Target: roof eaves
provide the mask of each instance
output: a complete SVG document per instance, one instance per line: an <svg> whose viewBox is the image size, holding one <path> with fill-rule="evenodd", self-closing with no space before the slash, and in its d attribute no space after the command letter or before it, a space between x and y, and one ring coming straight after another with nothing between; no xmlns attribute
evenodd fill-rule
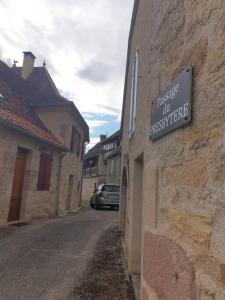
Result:
<svg viewBox="0 0 225 300"><path fill-rule="evenodd" d="M107 138L106 139L104 142L101 142L104 144L112 140L113 139L117 139L115 138L120 137L120 130L119 130Z"/></svg>
<svg viewBox="0 0 225 300"><path fill-rule="evenodd" d="M81 126L84 128L86 135L86 142L90 142L89 132L89 128L86 122L77 108L74 103L74 102L67 99L61 96L58 96L65 102L59 103L44 103L38 104L40 103L30 103L30 106L35 108L48 107L68 107L72 108L72 110L77 117L79 118Z"/></svg>
<svg viewBox="0 0 225 300"><path fill-rule="evenodd" d="M14 124L8 122L0 118L0 124L2 124L8 127L16 130L29 136L35 138L33 139L38 139L38 140L43 142L64 152L68 152L69 150L69 149L62 145L49 141L46 139L42 138L39 136L35 135L28 131Z"/></svg>
<svg viewBox="0 0 225 300"><path fill-rule="evenodd" d="M56 95L60 95L60 94L56 86L49 73L46 67L44 66L42 67L45 72L46 75L48 80L49 80L49 82L51 86L56 94Z"/></svg>

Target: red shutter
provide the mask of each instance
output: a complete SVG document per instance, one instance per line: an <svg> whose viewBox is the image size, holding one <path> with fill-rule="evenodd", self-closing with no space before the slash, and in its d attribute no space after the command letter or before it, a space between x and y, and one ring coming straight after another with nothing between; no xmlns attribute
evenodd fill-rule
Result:
<svg viewBox="0 0 225 300"><path fill-rule="evenodd" d="M77 131L77 156L81 155L80 154L81 141L81 137L79 133Z"/></svg>
<svg viewBox="0 0 225 300"><path fill-rule="evenodd" d="M81 146L81 161L83 159L84 151L84 139L82 139Z"/></svg>
<svg viewBox="0 0 225 300"><path fill-rule="evenodd" d="M50 185L51 171L52 162L52 158L50 155L42 153L40 156L39 173L38 177L37 190L42 191L50 190L49 189Z"/></svg>
<svg viewBox="0 0 225 300"><path fill-rule="evenodd" d="M45 172L44 185L44 190L47 190L45 191L49 190L50 186L51 173L52 163L52 157L48 155L47 157L46 155L46 168Z"/></svg>
<svg viewBox="0 0 225 300"><path fill-rule="evenodd" d="M39 168L39 173L38 177L37 190L42 190L43 188L44 179L45 167L45 163L43 154L42 153L40 157Z"/></svg>
<svg viewBox="0 0 225 300"><path fill-rule="evenodd" d="M70 147L70 151L73 152L74 152L74 143L75 145L74 141L75 129L76 128L72 127L71 143Z"/></svg>

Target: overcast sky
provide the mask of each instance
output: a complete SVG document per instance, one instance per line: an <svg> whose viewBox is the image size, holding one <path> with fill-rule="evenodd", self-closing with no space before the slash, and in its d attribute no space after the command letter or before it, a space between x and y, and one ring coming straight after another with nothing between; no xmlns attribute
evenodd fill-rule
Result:
<svg viewBox="0 0 225 300"><path fill-rule="evenodd" d="M37 58L35 66L41 66L45 58L47 67L60 92L69 99L73 100L89 125L92 145L97 142L100 133L109 135L120 128L120 118L122 107L122 100L125 70L128 35L133 5L133 0L16 0L0 0L0 9L1 13L0 22L0 59L11 65L14 58L18 61L18 67L22 64L23 56L21 51L32 51Z"/></svg>

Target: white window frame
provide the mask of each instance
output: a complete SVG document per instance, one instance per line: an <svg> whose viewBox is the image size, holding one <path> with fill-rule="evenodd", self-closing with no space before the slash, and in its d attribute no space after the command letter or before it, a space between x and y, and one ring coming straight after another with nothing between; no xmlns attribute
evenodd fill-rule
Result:
<svg viewBox="0 0 225 300"><path fill-rule="evenodd" d="M135 130L136 122L136 115L137 97L137 93L138 75L138 71L139 55L138 51L136 51L134 59L133 58L131 77L131 94L130 113L130 121L129 132L129 136L130 138L133 134Z"/></svg>

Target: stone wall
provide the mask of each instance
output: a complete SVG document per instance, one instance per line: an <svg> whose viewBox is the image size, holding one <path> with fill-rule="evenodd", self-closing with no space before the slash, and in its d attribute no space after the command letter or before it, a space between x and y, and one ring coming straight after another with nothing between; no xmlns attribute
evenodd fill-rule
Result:
<svg viewBox="0 0 225 300"><path fill-rule="evenodd" d="M120 168L120 164L121 158L120 160L120 155L117 155L112 157L108 159L107 160L107 174L106 181L107 183L111 183L120 184L120 172L121 172Z"/></svg>
<svg viewBox="0 0 225 300"><path fill-rule="evenodd" d="M131 46L130 61L124 111L122 155L122 171L125 166L128 176L128 182L132 183L135 178L134 161L143 154L143 198L138 200L143 202L142 226L143 232L139 232L143 237L141 254L142 258L142 277L143 299L160 299L165 300L178 299L225 300L225 237L225 180L224 158L225 148L225 104L224 100L225 90L225 44L224 40L225 28L225 4L223 0L196 1L188 0L151 1L140 0ZM149 129L152 101L189 64L193 64L193 119L190 124L173 132L154 142L149 141ZM128 134L130 107L130 78L131 62L137 49L139 53L139 61L136 127L134 135L129 139ZM128 262L132 260L131 246L134 238L132 220L134 213L134 190L130 183L128 189L126 231L126 246L128 250Z"/></svg>
<svg viewBox="0 0 225 300"><path fill-rule="evenodd" d="M104 183L106 179L105 176L91 176L89 177L85 177L83 178L82 195L82 205L87 206L89 206L89 203L94 190L95 186L97 187L99 184Z"/></svg>
<svg viewBox="0 0 225 300"><path fill-rule="evenodd" d="M7 223L12 187L18 146L28 150L23 192L22 198L20 218L21 220L28 221L33 218L47 217L55 215L56 205L56 190L59 154L51 147L41 143L34 139L26 136L15 130L10 129L0 124L0 145L1 143L0 152L0 225L4 225ZM37 191L37 184L39 167L40 155L42 150L47 152L53 156L53 161L52 166L50 191Z"/></svg>
<svg viewBox="0 0 225 300"><path fill-rule="evenodd" d="M62 214L66 211L66 204L68 191L69 181L69 176L73 175L75 180L73 186L70 207L71 210L75 209L79 207L81 203L81 193L82 175L83 161L80 154L79 158L76 153L72 153L68 152L62 159L62 163L60 183L59 210L59 213ZM57 111L52 110L38 109L37 113L40 118L51 131L59 140L65 144L68 149L70 149L72 133L72 128L74 125L81 135L81 139L83 140L84 134L81 126L69 112Z"/></svg>

